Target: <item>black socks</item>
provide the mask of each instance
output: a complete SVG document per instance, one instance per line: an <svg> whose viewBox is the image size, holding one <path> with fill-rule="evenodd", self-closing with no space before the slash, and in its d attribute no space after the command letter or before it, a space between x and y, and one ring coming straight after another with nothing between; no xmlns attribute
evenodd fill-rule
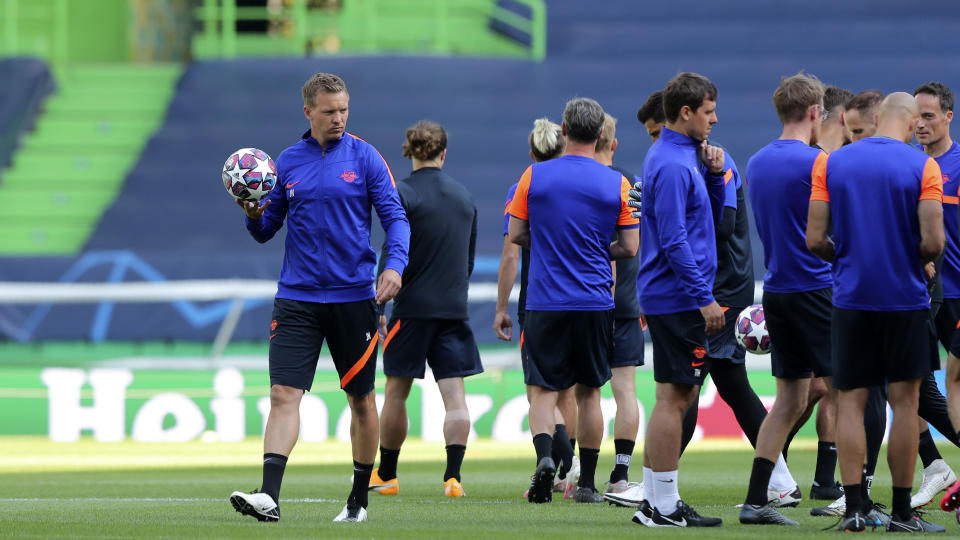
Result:
<svg viewBox="0 0 960 540"><path fill-rule="evenodd" d="M359 507L366 508L368 504L368 495L369 483L373 468L373 463L367 464L361 464L354 460L354 477L352 489L347 501L348 508L355 509Z"/></svg>
<svg viewBox="0 0 960 540"><path fill-rule="evenodd" d="M273 453L265 453L263 459L263 470L262 483L260 491L267 494L273 499L275 503L279 504L279 494L286 463L288 458L282 455Z"/></svg>
<svg viewBox="0 0 960 540"><path fill-rule="evenodd" d="M546 457L552 457L552 448L553 444L552 437L546 433L539 433L533 437L533 443L536 451L537 459L538 465L541 460Z"/></svg>
<svg viewBox="0 0 960 540"><path fill-rule="evenodd" d="M834 476L836 467L837 459L836 447L834 442L818 442L817 457L814 480L815 485L826 487L834 486Z"/></svg>
<svg viewBox="0 0 960 540"><path fill-rule="evenodd" d="M768 503L767 489L775 464L775 463L767 459L759 457L755 457L750 478L747 497L744 503L758 506L762 506Z"/></svg>
<svg viewBox="0 0 960 540"><path fill-rule="evenodd" d="M400 449L395 450L387 449L381 446L380 449L380 465L378 469L378 474L381 479L386 481L391 480L397 477L397 466Z"/></svg>
<svg viewBox="0 0 960 540"><path fill-rule="evenodd" d="M595 485L595 474L599 453L599 449L588 449L581 446L580 451L580 462L581 472L578 483L578 487L590 488L596 490Z"/></svg>
<svg viewBox="0 0 960 540"><path fill-rule="evenodd" d="M572 461L574 454L574 450L564 424L556 424L553 439L552 457L555 463L558 467L558 478L563 479L572 466Z"/></svg>
<svg viewBox="0 0 960 540"><path fill-rule="evenodd" d="M632 459L632 454L635 446L635 442L627 439L615 439L615 466L611 472L609 481L611 484L623 480L628 480L629 469Z"/></svg>
<svg viewBox="0 0 960 540"><path fill-rule="evenodd" d="M458 444L451 444L446 446L447 461L446 470L444 474L444 481L454 477L459 482L461 481L460 470L465 453L466 446Z"/></svg>
<svg viewBox="0 0 960 540"><path fill-rule="evenodd" d="M931 436L929 429L927 429L920 434L919 439L918 452L924 468L929 467L932 462L942 458Z"/></svg>

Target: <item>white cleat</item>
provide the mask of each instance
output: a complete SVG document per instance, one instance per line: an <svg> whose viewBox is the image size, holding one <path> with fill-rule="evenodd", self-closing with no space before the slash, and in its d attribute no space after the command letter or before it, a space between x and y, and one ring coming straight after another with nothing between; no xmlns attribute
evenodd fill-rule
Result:
<svg viewBox="0 0 960 540"><path fill-rule="evenodd" d="M918 508L926 505L939 493L951 485L957 480L957 476L945 461L941 458L933 461L930 466L922 470L922 482L917 492L911 499L911 508Z"/></svg>
<svg viewBox="0 0 960 540"><path fill-rule="evenodd" d="M275 522L279 520L280 516L278 505L268 494L254 490L250 493L236 491L231 494L230 501L235 510L241 514L251 516L262 522Z"/></svg>
<svg viewBox="0 0 960 540"><path fill-rule="evenodd" d="M351 509L346 505L341 512L333 519L333 522L367 522L367 512L364 507L359 507L356 509Z"/></svg>
<svg viewBox="0 0 960 540"><path fill-rule="evenodd" d="M624 507L638 508L640 504L644 499L643 492L643 482L638 483L629 483L627 489L618 493L608 492L603 493L603 497L611 504Z"/></svg>
<svg viewBox="0 0 960 540"><path fill-rule="evenodd" d="M576 494L578 481L580 476L580 462L578 456L573 456L572 464L563 481L564 485L563 493L564 491L563 499L573 499Z"/></svg>
<svg viewBox="0 0 960 540"><path fill-rule="evenodd" d="M791 488L782 490L772 489L768 489L768 501L770 505L776 508L795 507L799 505L802 500L802 495L797 485Z"/></svg>
<svg viewBox="0 0 960 540"><path fill-rule="evenodd" d="M838 499L826 506L813 508L810 511L810 515L815 516L820 516L843 517L846 509L845 500L845 496L838 497Z"/></svg>

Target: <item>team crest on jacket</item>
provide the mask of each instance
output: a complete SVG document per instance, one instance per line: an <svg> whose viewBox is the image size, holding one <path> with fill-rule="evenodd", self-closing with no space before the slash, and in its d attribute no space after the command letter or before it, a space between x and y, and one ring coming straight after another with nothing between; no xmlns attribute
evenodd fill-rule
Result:
<svg viewBox="0 0 960 540"><path fill-rule="evenodd" d="M698 346L694 348L693 353L696 358L701 359L705 357L707 352L705 348L701 346Z"/></svg>
<svg viewBox="0 0 960 540"><path fill-rule="evenodd" d="M340 176L346 183L351 183L358 178L358 174L353 171L344 171Z"/></svg>

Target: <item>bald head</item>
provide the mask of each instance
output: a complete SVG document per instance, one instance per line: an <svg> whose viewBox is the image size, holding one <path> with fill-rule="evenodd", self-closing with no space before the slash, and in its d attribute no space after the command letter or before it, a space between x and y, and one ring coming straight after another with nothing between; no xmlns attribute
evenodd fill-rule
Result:
<svg viewBox="0 0 960 540"><path fill-rule="evenodd" d="M887 96L881 104L878 113L878 125L877 134L908 142L913 138L919 118L919 109L915 98L910 94L903 92L894 92Z"/></svg>

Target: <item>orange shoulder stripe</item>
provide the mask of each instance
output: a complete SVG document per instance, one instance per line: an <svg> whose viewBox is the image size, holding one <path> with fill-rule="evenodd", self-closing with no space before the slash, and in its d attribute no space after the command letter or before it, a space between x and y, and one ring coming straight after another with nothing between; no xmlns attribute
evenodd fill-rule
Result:
<svg viewBox="0 0 960 540"><path fill-rule="evenodd" d="M393 187L396 188L396 183L394 177L390 168L386 161L376 148L372 145L370 145L377 153L383 162L386 167ZM348 132L347 134L353 138L367 144L371 144L359 137L353 134Z"/></svg>

